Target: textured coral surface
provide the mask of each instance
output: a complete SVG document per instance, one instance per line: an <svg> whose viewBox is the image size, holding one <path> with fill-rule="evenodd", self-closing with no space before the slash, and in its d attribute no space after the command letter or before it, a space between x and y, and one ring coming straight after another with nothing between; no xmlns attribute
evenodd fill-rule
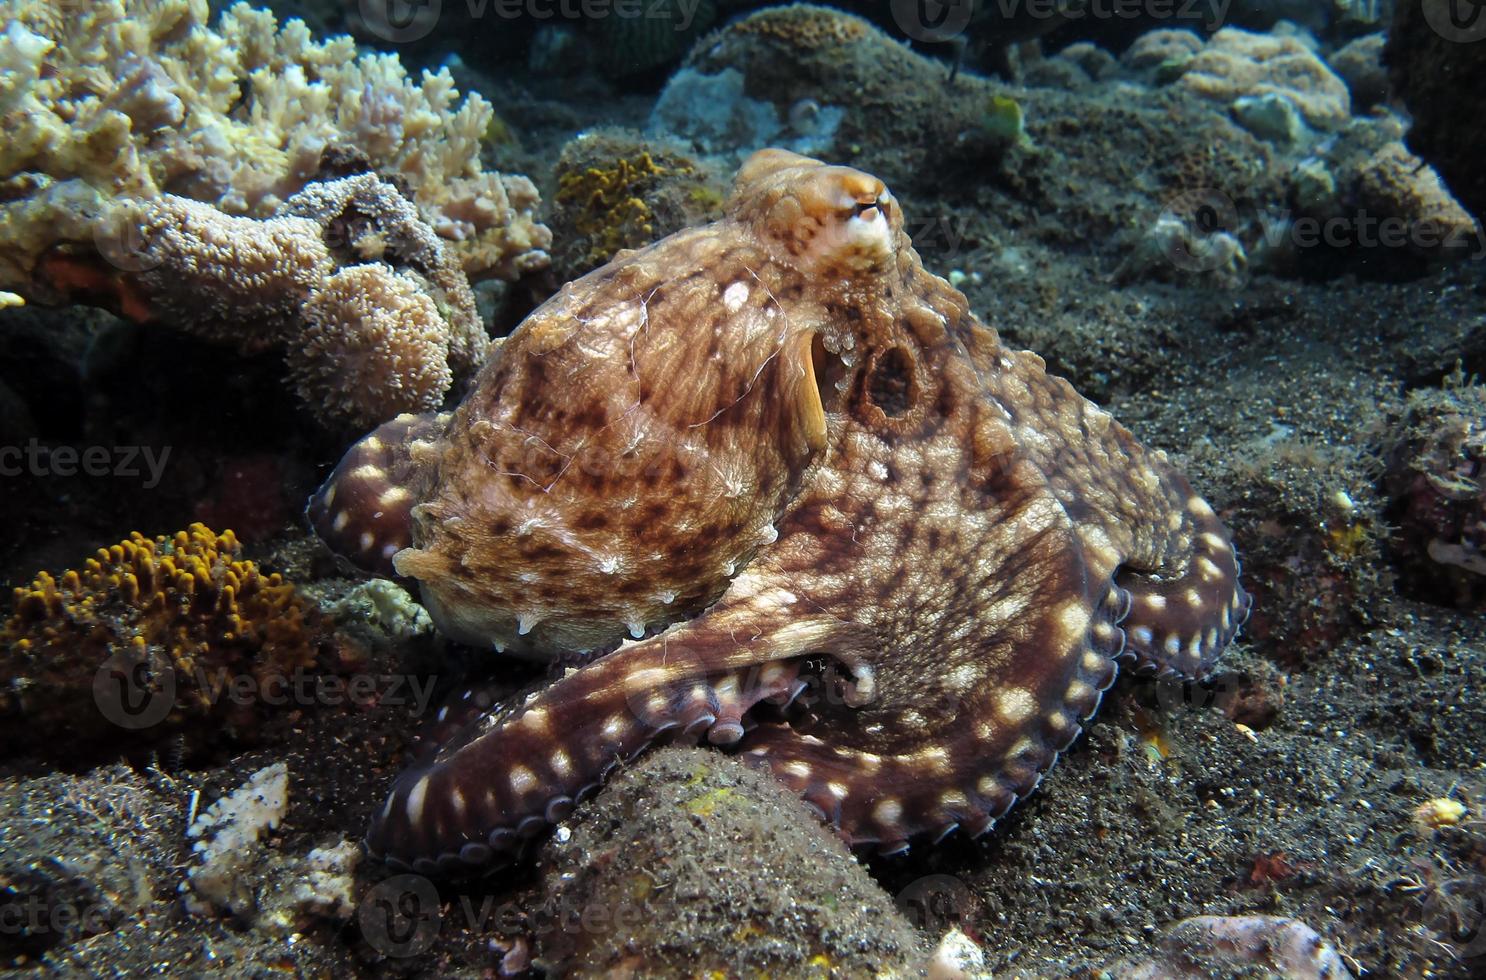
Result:
<svg viewBox="0 0 1486 980"><path fill-rule="evenodd" d="M103 0L60 13L50 3L10 2L7 29L0 37L0 105L7 138L0 150L0 179L5 189L0 240L0 288L23 291L36 256L58 241L92 241L100 209L116 196L151 198L169 192L209 203L226 214L265 217L314 177L325 148L347 143L367 155L375 169L405 179L430 225L449 242L470 275L511 277L545 266L549 234L536 220L537 192L527 179L485 172L480 165L480 144L494 117L490 105L477 94L461 99L447 70L410 78L395 54L360 54L349 37L317 42L300 20L279 25L271 13L236 3L211 27L207 0Z"/></svg>
<svg viewBox="0 0 1486 980"><path fill-rule="evenodd" d="M10 738L67 756L97 740L154 739L189 726L222 725L247 706L223 695L222 682L247 676L257 690L313 666L322 632L319 613L277 574L263 575L253 562L242 560L232 531L217 534L198 523L174 535L149 538L137 533L87 559L81 568L55 576L42 571L29 586L15 589L14 610L0 631L0 721Z"/></svg>

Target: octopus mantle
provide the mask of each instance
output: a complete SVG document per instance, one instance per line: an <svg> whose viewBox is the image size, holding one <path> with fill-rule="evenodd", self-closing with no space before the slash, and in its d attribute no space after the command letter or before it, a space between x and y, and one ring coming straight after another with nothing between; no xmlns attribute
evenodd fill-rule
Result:
<svg viewBox="0 0 1486 980"><path fill-rule="evenodd" d="M393 866L444 874L477 869L511 854L597 788L614 766L663 738L711 741L769 769L853 844L901 851L916 834L982 833L1034 786L1096 708L1120 661L1186 678L1204 676L1248 615L1234 551L1222 522L1170 464L1028 353L1008 350L948 283L924 270L888 188L867 173L765 149L742 167L722 222L672 235L569 284L497 347L454 413L396 418L355 445L310 504L311 523L330 546L370 571L413 579L438 627L457 640L529 657L581 659L541 690L471 722L432 757L400 776L366 837L369 850Z"/></svg>

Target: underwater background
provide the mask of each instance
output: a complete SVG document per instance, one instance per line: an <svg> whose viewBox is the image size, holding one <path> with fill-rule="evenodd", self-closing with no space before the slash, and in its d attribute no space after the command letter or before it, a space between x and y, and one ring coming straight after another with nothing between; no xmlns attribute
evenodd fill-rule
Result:
<svg viewBox="0 0 1486 980"><path fill-rule="evenodd" d="M1468 977L1486 972L1486 264L1486 142L1477 83L1486 71L1486 6L1470 0L863 0L797 5L728 0L3 0L0 4L0 578L14 590L0 605L0 969L20 975L442 976ZM873 503L821 475L841 427L954 408L915 405L928 380L910 350L853 361L856 298L877 265L885 260L923 300L896 327L924 338L923 308L957 331L946 376L1006 369L1007 456L1037 460L1080 547L1171 534L1181 554L1141 607L1139 585L1090 561L1088 648L1107 677L1067 683L1071 730L983 799L898 824L900 778L855 761L831 784L870 794L876 837L785 772L749 759L751 743L795 723L826 748L875 686L947 730L948 765L974 767L950 688L957 669L1009 672L996 657L961 664L955 643L991 614L970 596L1023 590L1026 567L1068 557L1036 535L1015 538L1015 560L982 568L960 537L985 522L975 507L941 513L944 530L891 575L923 587L880 603L942 628L942 657L911 657L891 629L880 672L806 643L740 703L664 709L667 746L625 742L583 792L556 790L454 859L361 844L395 807L452 826L490 785L537 783L526 757L592 743L583 709L546 730L532 709L707 611L729 582L756 574L803 491L825 496L815 533L852 540ZM695 481L679 469L594 480L583 530L642 515L593 576L525 564L495 547L514 531L447 515L524 481L546 496L574 459L546 431L583 431L602 393L557 371L558 317L570 303L600 362L637 356L598 342L623 318L678 342L646 401L725 394L710 422L767 382L780 439L744 443L727 520L760 537L722 555L713 536L666 537L689 520ZM1185 667L1143 625L1182 622L1157 587L1222 559ZM462 483L424 473L486 409L520 436L520 473L472 442ZM756 304L821 324L761 360L721 336ZM457 786L395 780L525 723L498 764L460 769ZM1028 664L1044 664L1031 623L1079 590L1050 578L1030 587L1009 627ZM756 229L799 279L723 275L733 247ZM870 459L883 498L932 512L897 466ZM662 597L653 608L603 602L614 576ZM716 288L708 303L660 302L672 278ZM476 543L436 569L432 525ZM628 275L654 279L632 308L602 305ZM826 608L812 567L788 599ZM528 609L477 603L505 579ZM809 617L776 604L765 618L783 631ZM847 584L882 573L863 561L839 572ZM1023 491L1009 462L988 485ZM768 146L862 172L817 169Z"/></svg>

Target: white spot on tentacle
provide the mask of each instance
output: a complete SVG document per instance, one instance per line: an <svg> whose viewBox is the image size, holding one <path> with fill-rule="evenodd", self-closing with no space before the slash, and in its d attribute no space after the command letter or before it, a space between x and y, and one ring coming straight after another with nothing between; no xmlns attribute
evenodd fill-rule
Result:
<svg viewBox="0 0 1486 980"><path fill-rule="evenodd" d="M881 826L887 828L896 828L902 816L902 807L899 801L889 798L879 802L873 809L873 818Z"/></svg>
<svg viewBox="0 0 1486 980"><path fill-rule="evenodd" d="M535 789L538 785L538 779L532 770L524 766L517 765L512 767L508 773L508 778L512 791L519 796L523 796Z"/></svg>
<svg viewBox="0 0 1486 980"><path fill-rule="evenodd" d="M408 793L405 810L410 825L415 827L420 823L426 801L429 780L429 776L425 773L414 785Z"/></svg>
<svg viewBox="0 0 1486 980"><path fill-rule="evenodd" d="M997 692L995 696L996 712L1003 721L1013 726L1022 724L1035 713L1037 702L1034 695L1029 689L1018 687L1009 687Z"/></svg>

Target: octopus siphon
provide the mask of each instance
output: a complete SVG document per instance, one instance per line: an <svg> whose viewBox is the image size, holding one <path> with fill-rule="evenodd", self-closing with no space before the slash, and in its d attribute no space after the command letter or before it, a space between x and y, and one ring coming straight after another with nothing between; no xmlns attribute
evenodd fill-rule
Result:
<svg viewBox="0 0 1486 980"><path fill-rule="evenodd" d="M957 831L980 836L1036 785L1094 712L1121 664L1178 678L1202 678L1245 620L1249 605L1228 531L1175 467L1025 351L1008 350L949 283L925 270L906 233L897 201L878 178L771 148L742 166L722 220L626 253L562 289L495 348L455 411L395 418L354 445L309 505L310 522L328 546L368 571L413 581L436 625L455 641L553 663L551 683L483 714L397 780L366 836L367 850L394 868L446 875L475 873L508 859L599 788L615 766L662 740L708 741L770 771L852 844L890 853Z"/></svg>

